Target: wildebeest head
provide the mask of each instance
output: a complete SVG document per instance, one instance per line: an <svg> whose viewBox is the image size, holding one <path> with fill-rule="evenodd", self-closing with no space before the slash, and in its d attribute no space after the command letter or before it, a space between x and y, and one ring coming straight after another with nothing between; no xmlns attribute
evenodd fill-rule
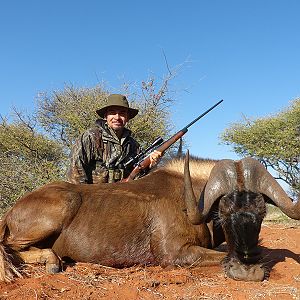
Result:
<svg viewBox="0 0 300 300"><path fill-rule="evenodd" d="M260 281L264 279L267 273L262 265L257 264L260 258L260 253L258 245L261 225L266 212L265 202L270 200L275 204L288 216L295 219L300 219L300 201L294 204L278 183L264 167L257 160L250 158L246 158L239 161L227 160L222 160L217 163L212 170L200 201L200 205L201 209L198 209L193 191L189 173L188 154L187 152L184 177L185 183L185 198L188 208L188 214L190 221L194 224L198 224L205 221L212 216L211 212L214 210L213 217L218 224L222 227L228 247L228 257L224 262L225 271L228 276L235 279L250 280Z"/></svg>
<svg viewBox="0 0 300 300"><path fill-rule="evenodd" d="M252 192L235 190L231 194L225 195L220 199L218 213L218 218L217 222L221 225L224 232L228 247L228 250L231 255L236 255L242 263L256 263L259 256L259 251L257 247L258 243L261 224L266 212L265 202L262 196Z"/></svg>

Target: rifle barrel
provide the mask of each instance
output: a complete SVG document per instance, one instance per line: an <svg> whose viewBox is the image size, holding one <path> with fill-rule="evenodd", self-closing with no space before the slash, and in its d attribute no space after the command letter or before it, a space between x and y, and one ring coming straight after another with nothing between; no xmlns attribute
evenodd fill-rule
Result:
<svg viewBox="0 0 300 300"><path fill-rule="evenodd" d="M184 131L200 119L209 112L217 106L222 102L223 102L223 99L221 100L211 107L206 111L199 116L195 119L182 129Z"/></svg>

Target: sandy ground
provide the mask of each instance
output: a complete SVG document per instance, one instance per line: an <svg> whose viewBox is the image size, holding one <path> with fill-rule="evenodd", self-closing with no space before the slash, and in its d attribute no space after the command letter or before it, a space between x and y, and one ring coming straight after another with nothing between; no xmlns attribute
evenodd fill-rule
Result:
<svg viewBox="0 0 300 300"><path fill-rule="evenodd" d="M43 266L25 266L25 277L8 284L0 283L0 299L14 300L23 299L116 299L120 300L127 299L162 299L191 300L210 299L214 300L221 299L276 299L280 300L291 299L300 299L300 222L288 223L264 223L261 232L262 243L264 254L272 267L269 279L262 282L240 282L225 277L221 267L205 267L189 269L183 268L168 270L157 267L142 267L138 266L124 269L115 269L92 264L77 263L76 265L68 265L63 273L52 275L46 274Z"/></svg>

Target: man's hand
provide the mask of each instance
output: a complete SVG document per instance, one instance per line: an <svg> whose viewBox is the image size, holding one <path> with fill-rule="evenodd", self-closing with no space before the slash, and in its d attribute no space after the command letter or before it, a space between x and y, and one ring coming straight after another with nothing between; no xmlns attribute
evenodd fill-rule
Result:
<svg viewBox="0 0 300 300"><path fill-rule="evenodd" d="M149 167L151 168L156 165L159 161L162 155L162 152L155 150L154 151L150 153L149 158L150 156L150 165Z"/></svg>

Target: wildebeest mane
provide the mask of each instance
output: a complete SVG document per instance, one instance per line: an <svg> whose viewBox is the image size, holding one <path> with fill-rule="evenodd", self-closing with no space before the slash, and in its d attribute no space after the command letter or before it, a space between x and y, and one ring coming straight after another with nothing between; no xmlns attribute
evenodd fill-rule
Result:
<svg viewBox="0 0 300 300"><path fill-rule="evenodd" d="M201 158L196 156L190 156L190 162L189 160L190 167L190 171L192 179L207 179L209 176L211 170L218 161L218 160L209 159L205 158ZM167 160L161 168L159 168L159 169L174 173L174 174L178 174L182 175L184 171L184 165L185 157L181 157L179 158L175 158Z"/></svg>

